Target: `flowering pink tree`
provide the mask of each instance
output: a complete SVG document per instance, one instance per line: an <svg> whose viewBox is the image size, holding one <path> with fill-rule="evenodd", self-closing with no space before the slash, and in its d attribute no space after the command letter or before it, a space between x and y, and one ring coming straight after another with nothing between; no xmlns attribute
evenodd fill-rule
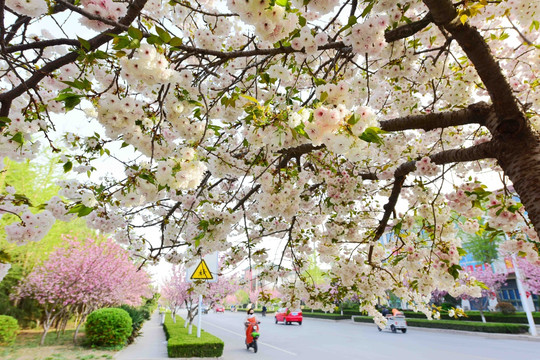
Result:
<svg viewBox="0 0 540 360"><path fill-rule="evenodd" d="M499 289L506 283L507 273L495 273L489 269L485 270L474 270L468 274L484 285L483 289L481 291L481 297L474 297L467 295L462 295L462 299L467 299L472 302L474 302L478 306L480 313L483 322L486 322L485 318L483 314L483 309L485 308L489 298L495 298Z"/></svg>
<svg viewBox="0 0 540 360"><path fill-rule="evenodd" d="M193 300L191 283L187 282L185 278L186 272L183 266L175 266L172 271L172 275L165 280L161 292L162 299L166 302L168 308L171 310L173 322L176 322L176 314L182 305L185 305L188 311L188 319L194 318Z"/></svg>
<svg viewBox="0 0 540 360"><path fill-rule="evenodd" d="M30 297L37 300L44 310L43 333L41 339L42 345L51 325L62 318L68 318L75 314L78 318L77 328L74 336L75 340L79 329L88 314L97 308L125 304L138 306L144 297L151 296L149 275L143 270L139 271L136 265L129 259L128 252L110 239L100 242L90 239L81 241L65 236L67 246L56 249L42 265L34 269L20 285L17 292L16 298Z"/></svg>
<svg viewBox="0 0 540 360"><path fill-rule="evenodd" d="M23 194L7 193L0 195L0 209L19 219L5 228L7 240L18 243L39 240L56 219L85 216L89 226L131 245L133 253L154 262L160 257L176 264L213 251L227 252L227 263L234 267L249 258L250 266L261 267L260 280L277 282L280 268L294 269L301 280L282 291L285 299L304 298L319 309L329 299L301 275L309 268L309 257L316 251L329 278L340 279L340 299L357 294L365 300L361 306L372 315L377 301L390 291L430 312L425 303L435 288L453 293L464 276L459 264L461 246L454 220L459 213L465 231L505 232L512 236L528 232L529 254L536 254L540 224L539 182L540 178L540 103L539 98L540 42L537 1L368 0L297 0L223 1L3 0L0 15L0 155L17 161L33 160L44 146L60 153L64 170L74 178L62 181L60 193L43 205L25 203ZM520 196L520 204L509 191L497 192L481 182L484 170ZM100 176L105 169L116 170L109 176ZM385 232L396 235L381 243ZM487 220L478 222L487 209Z"/></svg>
<svg viewBox="0 0 540 360"><path fill-rule="evenodd" d="M526 259L522 258L518 258L518 266L523 276L523 282L529 292L533 294L540 295L540 262L531 263Z"/></svg>
<svg viewBox="0 0 540 360"><path fill-rule="evenodd" d="M217 281L214 283L209 283L208 289L205 295L205 300L208 304L210 309L214 307L215 304L224 302L226 298L235 293L239 288L239 286L236 279L222 276L219 276Z"/></svg>

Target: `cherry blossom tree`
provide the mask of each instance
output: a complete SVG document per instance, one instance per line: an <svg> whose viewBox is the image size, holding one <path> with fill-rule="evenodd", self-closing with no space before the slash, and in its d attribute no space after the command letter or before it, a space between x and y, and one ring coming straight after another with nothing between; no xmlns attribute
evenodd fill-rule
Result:
<svg viewBox="0 0 540 360"><path fill-rule="evenodd" d="M7 237L12 243L40 239L55 219L85 216L90 227L112 234L118 243L129 244L132 253L152 263L163 257L173 263L187 263L214 250L227 253L227 264L234 267L247 258L251 267L260 267L260 280L284 280L281 292L293 308L304 298L310 307L324 307L328 297L303 273L309 266L309 256L317 251L341 297L359 296L362 309L375 316L375 305L389 290L419 310L431 312L426 302L433 290L479 295L479 288L461 281L465 275L458 263L462 247L454 221L457 212L463 230L482 229L509 234L508 250L538 257L540 152L539 129L539 1L365 0L287 0L194 2L142 0L126 1L4 0L0 12L0 154L16 161L33 160L40 146L61 153L64 170L74 177L61 183L60 194L36 209L20 201L22 194L3 194L0 207L21 220L5 228ZM476 175L487 169L500 176L502 191L491 191ZM157 241L147 236L152 228L160 232ZM288 268L297 272L294 278L281 276ZM478 221L486 209L489 215L484 223ZM104 168L117 172L103 176Z"/></svg>
<svg viewBox="0 0 540 360"><path fill-rule="evenodd" d="M151 296L149 275L144 271L139 269L129 258L128 253L123 248L110 239L100 243L90 239L81 241L65 236L66 246L56 249L42 265L34 269L20 285L16 292L16 298L30 297L37 300L44 310L43 332L40 344L43 345L47 333L53 324L74 316L78 319L74 339L75 341L80 326L85 320L88 314L97 308L126 304L135 306L140 305L142 298Z"/></svg>
<svg viewBox="0 0 540 360"><path fill-rule="evenodd" d="M483 322L486 322L483 312L489 298L495 298L497 293L502 286L506 283L507 273L495 273L489 269L484 270L476 270L469 272L470 276L476 280L481 282L484 286L481 292L481 296L474 297L467 295L461 297L475 303L478 307Z"/></svg>
<svg viewBox="0 0 540 360"><path fill-rule="evenodd" d="M239 288L238 282L233 278L223 276L219 276L217 281L213 283L209 283L208 290L205 295L205 301L211 310L217 303L223 303L227 297L234 294Z"/></svg>
<svg viewBox="0 0 540 360"><path fill-rule="evenodd" d="M518 265L519 269L522 273L523 278L523 282L525 286L531 294L535 294L540 297L540 262L532 263L526 259L522 258L518 258Z"/></svg>
<svg viewBox="0 0 540 360"><path fill-rule="evenodd" d="M176 321L176 315L181 306L185 305L188 311L188 318L193 319L195 315L190 314L196 309L192 309L193 301L191 293L192 293L191 283L187 282L185 278L185 269L180 266L173 267L171 276L165 280L161 292L162 298L166 303L171 312L174 324Z"/></svg>

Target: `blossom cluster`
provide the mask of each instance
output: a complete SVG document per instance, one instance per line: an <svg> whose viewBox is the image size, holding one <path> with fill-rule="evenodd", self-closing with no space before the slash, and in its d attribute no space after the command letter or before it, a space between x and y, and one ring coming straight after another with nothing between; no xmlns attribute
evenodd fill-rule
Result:
<svg viewBox="0 0 540 360"><path fill-rule="evenodd" d="M116 22L125 15L127 8L127 4L110 0L82 0L81 4L84 10L103 19ZM93 30L102 31L112 26L97 20L92 20L84 17L80 20L83 25Z"/></svg>
<svg viewBox="0 0 540 360"><path fill-rule="evenodd" d="M5 5L14 11L20 14L35 18L43 15L47 13L48 9L48 5L47 1L43 0L6 0Z"/></svg>
<svg viewBox="0 0 540 360"><path fill-rule="evenodd" d="M371 56L377 56L383 49L386 45L384 38L384 31L388 25L388 20L386 16L382 15L380 16L375 16L368 19L364 22L355 24L351 29L350 35L344 38L344 43L347 45L352 46L354 53L367 54Z"/></svg>

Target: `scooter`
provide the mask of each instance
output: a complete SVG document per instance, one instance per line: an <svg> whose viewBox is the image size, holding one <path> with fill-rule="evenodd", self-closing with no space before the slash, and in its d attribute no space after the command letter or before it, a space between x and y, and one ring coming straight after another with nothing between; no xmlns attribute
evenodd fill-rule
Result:
<svg viewBox="0 0 540 360"><path fill-rule="evenodd" d="M247 330L246 331L246 349L248 350L253 347L255 354L258 350L257 339L260 337L259 328L260 321L255 321L254 318L252 322L250 318L250 320L246 321Z"/></svg>

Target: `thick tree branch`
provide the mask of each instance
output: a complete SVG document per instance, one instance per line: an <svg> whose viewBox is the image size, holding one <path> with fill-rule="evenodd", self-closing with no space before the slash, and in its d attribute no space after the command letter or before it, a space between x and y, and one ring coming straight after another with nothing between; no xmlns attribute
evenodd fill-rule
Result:
<svg viewBox="0 0 540 360"><path fill-rule="evenodd" d="M525 117L519 108L511 88L499 65L495 60L487 44L476 28L470 26L468 23L462 24L457 15L457 12L451 0L423 0L428 7L436 24L448 31L459 44L475 67L478 74L485 86L491 98L496 113L498 117L497 135L516 135L525 129L527 125Z"/></svg>
<svg viewBox="0 0 540 360"><path fill-rule="evenodd" d="M440 152L430 156L431 161L437 165L450 164L450 163L474 161L489 158L495 158L496 152L496 145L492 142L488 142L463 149L456 149ZM406 176L416 169L416 161L410 161L403 164L397 168L394 174L395 178L391 194L387 202L384 206L384 213L373 236L373 240L378 240L384 233L391 215L394 210L400 195Z"/></svg>
<svg viewBox="0 0 540 360"><path fill-rule="evenodd" d="M5 50L6 53L10 53L32 49L43 49L50 46L67 45L75 46L80 48L80 41L73 39L54 39L52 40L39 41L23 44L8 46Z"/></svg>
<svg viewBox="0 0 540 360"><path fill-rule="evenodd" d="M486 125L486 119L493 110L493 107L483 102L479 102L471 105L464 109L454 111L416 115L381 121L381 129L387 131L396 131L418 129L428 131L439 128L444 128L461 125L474 124Z"/></svg>
<svg viewBox="0 0 540 360"><path fill-rule="evenodd" d="M185 45L175 46L182 50L193 54L214 56L221 59L230 59L244 57L275 55L299 52L304 52L304 50L295 50L290 46L286 46L269 49L258 49L243 51L222 52L218 50L202 49ZM347 49L351 49L342 42L332 42L318 47L319 51L325 50L338 49L346 50Z"/></svg>
<svg viewBox="0 0 540 360"><path fill-rule="evenodd" d="M434 20L429 12L425 17L420 20L412 22L408 24L400 26L394 29L388 31L384 34L386 42L390 43L413 35L421 30L430 24Z"/></svg>
<svg viewBox="0 0 540 360"><path fill-rule="evenodd" d="M319 150L325 147L324 145L315 146L309 143L307 144L300 145L296 147L285 149L279 151L282 155L281 160L277 166L277 168L282 168L286 167L289 161L294 158L298 158L305 154L309 153L313 151Z"/></svg>

